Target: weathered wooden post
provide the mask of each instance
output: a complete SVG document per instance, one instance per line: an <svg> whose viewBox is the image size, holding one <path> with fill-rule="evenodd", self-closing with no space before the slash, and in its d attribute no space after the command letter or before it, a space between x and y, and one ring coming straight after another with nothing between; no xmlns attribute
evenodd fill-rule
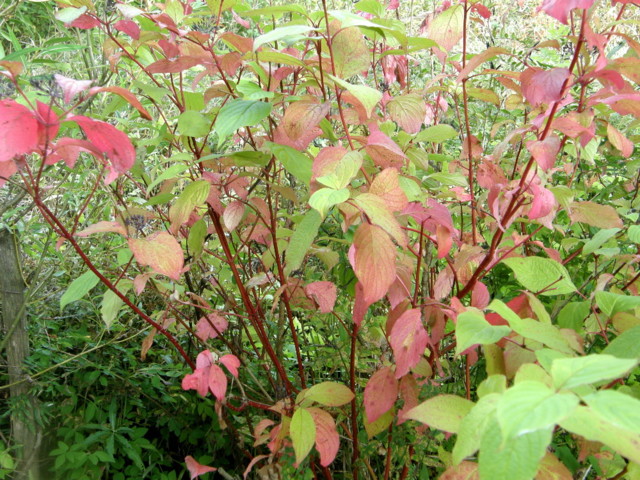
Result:
<svg viewBox="0 0 640 480"><path fill-rule="evenodd" d="M35 421L34 410L36 406L34 399L29 394L29 387L24 370L24 361L29 352L29 341L26 326L25 303L25 294L26 284L22 275L16 237L8 230L3 227L0 231L0 298L2 309L1 315L3 336L2 344L6 348L11 400L14 405L20 405L19 410L11 415L12 438L15 445L19 447L17 469L13 477L16 480L36 480L40 478L38 453L40 441L39 428Z"/></svg>

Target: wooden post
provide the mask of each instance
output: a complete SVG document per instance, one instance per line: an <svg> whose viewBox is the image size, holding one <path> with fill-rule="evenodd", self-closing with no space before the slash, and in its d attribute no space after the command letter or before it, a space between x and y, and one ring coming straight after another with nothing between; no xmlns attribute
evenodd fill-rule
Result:
<svg viewBox="0 0 640 480"><path fill-rule="evenodd" d="M29 352L29 342L26 326L25 303L25 292L26 286L21 270L18 250L14 234L6 229L0 229L0 299L2 306L2 328L7 359L11 399L15 409L11 416L12 441L18 448L18 456L17 469L12 478L16 480L36 480L40 478L38 453L41 436L35 418L34 411L37 407L36 400L29 395L29 383L25 381L24 362Z"/></svg>

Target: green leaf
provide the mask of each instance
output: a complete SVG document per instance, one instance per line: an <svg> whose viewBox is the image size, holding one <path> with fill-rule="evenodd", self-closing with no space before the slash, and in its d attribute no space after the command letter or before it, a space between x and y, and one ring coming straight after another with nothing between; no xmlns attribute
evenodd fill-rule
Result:
<svg viewBox="0 0 640 480"><path fill-rule="evenodd" d="M370 193L364 193L357 196L354 200L357 206L362 209L372 223L380 227L384 230L401 246L406 246L407 242L406 236L394 214L387 208L387 204L383 198L377 195Z"/></svg>
<svg viewBox="0 0 640 480"><path fill-rule="evenodd" d="M623 359L617 358L611 355L601 354L592 354L586 356L574 358L561 358L553 361L551 367L551 375L553 379L554 388L559 389L570 389L578 386L583 385L612 380L623 376L637 365L638 360L634 359Z"/></svg>
<svg viewBox="0 0 640 480"><path fill-rule="evenodd" d="M443 394L431 398L410 410L405 414L405 418L416 420L435 428L452 433L458 433L462 419L469 413L474 406L474 403L464 398L455 395Z"/></svg>
<svg viewBox="0 0 640 480"><path fill-rule="evenodd" d="M479 464L480 478L495 480L530 480L534 478L540 461L545 454L552 437L552 429L539 430L507 440L503 437L497 420L492 419L485 430L481 440L479 458Z"/></svg>
<svg viewBox="0 0 640 480"><path fill-rule="evenodd" d="M183 135L197 138L207 136L211 130L211 121L208 117L198 112L189 110L182 113L178 118L177 130L180 135Z"/></svg>
<svg viewBox="0 0 640 480"><path fill-rule="evenodd" d="M155 186L164 181L168 179L174 178L178 176L183 172L188 169L189 165L185 162L181 162L179 163L175 163L165 170L163 170L161 174L153 180L151 184L147 188L148 191L152 191ZM179 160L178 158L174 160ZM172 158L168 160L172 160Z"/></svg>
<svg viewBox="0 0 640 480"><path fill-rule="evenodd" d="M582 255L588 255L594 252L599 249L602 245L617 234L621 230L618 228L613 228L609 229L601 229L583 246Z"/></svg>
<svg viewBox="0 0 640 480"><path fill-rule="evenodd" d="M505 441L510 441L514 438L524 434L540 430L548 430L572 413L579 403L578 397L572 394L557 394L543 383L532 381L522 381L506 391L497 406L496 415Z"/></svg>
<svg viewBox="0 0 640 480"><path fill-rule="evenodd" d="M307 185L309 185L312 173L312 160L302 153L291 147L270 142L266 142L265 145L288 172Z"/></svg>
<svg viewBox="0 0 640 480"><path fill-rule="evenodd" d="M574 292L577 289L571 280L566 268L557 261L547 258L531 256L522 258L516 257L507 258L501 262L513 270L516 278L520 284L530 291L535 293L539 292L543 295L560 295Z"/></svg>
<svg viewBox="0 0 640 480"><path fill-rule="evenodd" d="M493 393L482 397L462 420L459 427L456 442L452 454L452 459L455 465L460 463L465 458L474 454L480 447L481 439L485 430L491 421L495 419L496 408L501 397L501 394Z"/></svg>
<svg viewBox="0 0 640 480"><path fill-rule="evenodd" d="M522 319L505 304L501 301L496 299L487 307L497 313L507 320L511 328L517 333L527 339L533 340L544 344L553 349L561 352L570 354L573 352L565 336L559 330L556 326L528 318Z"/></svg>
<svg viewBox="0 0 640 480"><path fill-rule="evenodd" d="M107 290L104 295L101 304L101 313L102 319L107 329L111 327L117 316L124 302L120 297L111 290ZM128 280L123 280L118 283L118 289L125 295L131 287L132 282Z"/></svg>
<svg viewBox="0 0 640 480"><path fill-rule="evenodd" d="M562 328L570 328L578 332L583 331L584 321L589 314L591 310L590 302L583 301L585 302L572 302L566 305L558 314L558 325Z"/></svg>
<svg viewBox="0 0 640 480"><path fill-rule="evenodd" d="M198 180L187 185L169 211L169 217L171 221L171 231L176 233L182 224L186 222L196 206L203 205L209 194L211 184L205 180Z"/></svg>
<svg viewBox="0 0 640 480"><path fill-rule="evenodd" d="M505 325L497 326L493 326L485 319L483 314L479 311L470 309L458 315L455 333L456 339L456 355L459 355L472 346L479 344L483 345L495 343L511 332L511 328Z"/></svg>
<svg viewBox="0 0 640 480"><path fill-rule="evenodd" d="M609 343L601 353L611 355L620 358L635 359L640 360L640 326L637 326L625 331Z"/></svg>
<svg viewBox="0 0 640 480"><path fill-rule="evenodd" d="M354 398L354 394L349 388L342 384L334 382L322 382L324 383L317 384L309 388L304 395L304 399L307 400L313 401L325 406L335 407L343 405L350 402Z"/></svg>
<svg viewBox="0 0 640 480"><path fill-rule="evenodd" d="M598 306L607 316L611 317L617 313L633 309L640 306L640 297L616 294L611 292L598 291L595 296L596 302Z"/></svg>
<svg viewBox="0 0 640 480"><path fill-rule="evenodd" d="M426 142L441 143L447 140L455 138L458 136L458 132L454 128L449 125L445 124L434 125L423 130L415 137L415 141L422 142Z"/></svg>
<svg viewBox="0 0 640 480"><path fill-rule="evenodd" d="M310 412L303 408L298 408L292 417L289 429L292 442L296 458L296 464L299 465L306 457L315 443L316 435L316 427Z"/></svg>
<svg viewBox="0 0 640 480"><path fill-rule="evenodd" d="M257 51L259 47L267 43L278 41L282 41L288 44L305 37L310 32L319 30L318 29L307 25L290 25L288 26L278 27L271 31L255 38L253 45L253 52Z"/></svg>
<svg viewBox="0 0 640 480"><path fill-rule="evenodd" d="M201 255L204 245L204 240L207 234L207 227L206 223L203 219L199 219L201 220L196 221L189 230L189 236L188 234L187 244L189 252L192 257L197 258Z"/></svg>
<svg viewBox="0 0 640 480"><path fill-rule="evenodd" d="M309 205L320 213L323 219L325 217L331 207L344 202L348 200L350 196L350 191L346 188L335 190L328 188L323 188L316 191L309 199Z"/></svg>
<svg viewBox="0 0 640 480"><path fill-rule="evenodd" d="M60 299L60 310L64 309L65 306L82 298L99 283L99 279L90 269L72 282Z"/></svg>
<svg viewBox="0 0 640 480"><path fill-rule="evenodd" d="M348 151L340 160L330 174L316 178L316 181L330 188L337 190L345 188L358 173L362 165L363 160L361 152L356 151Z"/></svg>
<svg viewBox="0 0 640 480"><path fill-rule="evenodd" d="M301 265L318 232L319 227L322 223L322 216L315 210L309 210L304 216L302 220L296 227L291 237L285 253L286 264L285 267L285 274L290 275L292 271L297 270Z"/></svg>
<svg viewBox="0 0 640 480"><path fill-rule="evenodd" d="M633 432L640 433L640 400L620 392L612 390L602 390L587 396L583 399L590 408L604 420L613 425L619 428L625 429Z"/></svg>
<svg viewBox="0 0 640 480"><path fill-rule="evenodd" d="M259 100L265 98L273 98L274 93L265 91L255 82L243 79L236 86L237 91L242 94L243 99L248 100Z"/></svg>
<svg viewBox="0 0 640 480"><path fill-rule="evenodd" d="M255 125L265 118L271 113L272 105L264 102L238 99L234 99L226 103L219 111L215 124L215 130L219 137L218 144L219 148L226 138L237 130L242 127Z"/></svg>
<svg viewBox="0 0 640 480"><path fill-rule="evenodd" d="M637 244L640 243L640 225L634 225L630 226L627 232L628 237L630 241Z"/></svg>
<svg viewBox="0 0 640 480"><path fill-rule="evenodd" d="M604 419L589 407L579 406L572 415L560 423L561 427L586 439L603 443L630 460L640 464L640 432L617 427Z"/></svg>
<svg viewBox="0 0 640 480"><path fill-rule="evenodd" d="M382 98L383 94L379 90L363 85L354 85L338 78L332 75L328 75L335 83L350 92L362 105L365 109L368 117L370 117L374 108Z"/></svg>
<svg viewBox="0 0 640 480"><path fill-rule="evenodd" d="M60 21L66 24L72 23L75 20L84 14L87 10L87 6L83 6L79 8L70 7L59 10L55 13L55 18Z"/></svg>

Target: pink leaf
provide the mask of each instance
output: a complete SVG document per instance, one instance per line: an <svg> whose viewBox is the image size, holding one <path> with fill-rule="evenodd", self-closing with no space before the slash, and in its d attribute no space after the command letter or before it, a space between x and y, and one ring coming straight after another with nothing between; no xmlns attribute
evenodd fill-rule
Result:
<svg viewBox="0 0 640 480"><path fill-rule="evenodd" d="M364 392L364 404L368 422L373 423L381 416L392 408L397 399L398 391L398 383L391 368L387 367L383 367L375 372L366 385Z"/></svg>
<svg viewBox="0 0 640 480"><path fill-rule="evenodd" d="M145 238L131 238L128 240L129 246L139 264L148 266L157 273L164 275L174 280L178 280L182 272L184 261L182 248L175 238L167 232L156 232Z"/></svg>
<svg viewBox="0 0 640 480"><path fill-rule="evenodd" d="M543 4L539 8L562 23L567 25L568 16L571 10L576 8L587 9L591 7L595 0L544 0Z"/></svg>
<svg viewBox="0 0 640 480"><path fill-rule="evenodd" d="M396 321L391 331L390 338L390 344L394 353L397 365L395 374L396 378L400 378L409 372L409 370L419 362L423 355L428 342L428 335L422 324L420 310L416 309L412 309L403 313Z"/></svg>
<svg viewBox="0 0 640 480"><path fill-rule="evenodd" d="M227 388L227 379L223 371L219 366L215 365L211 365L209 369L208 384L209 387L214 396L221 402L224 400Z"/></svg>
<svg viewBox="0 0 640 480"><path fill-rule="evenodd" d="M618 130L610 124L607 124L607 136L609 140L614 147L620 151L623 157L628 158L633 152L634 148L634 144L625 136Z"/></svg>
<svg viewBox="0 0 640 480"><path fill-rule="evenodd" d="M288 106L283 116L281 125L288 137L293 141L299 140L303 135L306 132L317 127L320 121L329 113L331 106L331 102L318 103L303 101L297 101Z"/></svg>
<svg viewBox="0 0 640 480"><path fill-rule="evenodd" d="M371 156L375 163L383 168L393 167L400 168L404 166L407 157L397 144L390 138L379 130L372 130L367 140L367 144L365 148L366 152Z"/></svg>
<svg viewBox="0 0 640 480"><path fill-rule="evenodd" d="M325 467L332 463L336 456L339 449L339 435L337 431L335 423L331 415L327 412L319 408L313 407L307 409L313 419L316 429L315 447L320 455L320 464Z"/></svg>
<svg viewBox="0 0 640 480"><path fill-rule="evenodd" d="M221 316L217 312L213 312L202 318L198 321L196 328L196 336L204 341L210 338L216 338L228 328L228 322L225 317Z"/></svg>
<svg viewBox="0 0 640 480"><path fill-rule="evenodd" d="M203 369L210 366L213 362L212 356L210 351L209 350L205 350L201 352L197 355L196 362L196 370L199 369Z"/></svg>
<svg viewBox="0 0 640 480"><path fill-rule="evenodd" d="M230 203L225 209L223 215L223 220L226 227L230 232L234 231L239 224L242 219L244 215L245 209L245 204L241 201L237 200Z"/></svg>
<svg viewBox="0 0 640 480"><path fill-rule="evenodd" d="M556 199L552 192L545 188L535 183L533 183L530 188L533 194L533 199L531 207L527 215L531 219L538 219L546 216L552 212L556 205Z"/></svg>
<svg viewBox="0 0 640 480"><path fill-rule="evenodd" d="M59 74L55 74L54 77L56 82L60 87L64 94L64 99L65 103L70 103L74 96L90 88L93 80L77 80L69 78Z"/></svg>
<svg viewBox="0 0 640 480"><path fill-rule="evenodd" d="M185 457L185 462L190 474L190 479L193 480L203 474L216 471L218 468L203 465L198 462L191 456Z"/></svg>
<svg viewBox="0 0 640 480"><path fill-rule="evenodd" d="M89 153L101 160L103 156L102 152L96 148L94 144L86 140L61 137L53 146L52 152L47 157L45 164L50 165L62 160L64 161L69 168L73 168L78 157L81 152Z"/></svg>
<svg viewBox="0 0 640 480"><path fill-rule="evenodd" d="M388 5L387 6L387 10L395 10L399 8L399 0L390 0Z"/></svg>
<svg viewBox="0 0 640 480"><path fill-rule="evenodd" d="M140 38L140 27L134 22L130 20L119 20L114 24L114 28L119 31L131 37L132 39L137 40Z"/></svg>
<svg viewBox="0 0 640 480"><path fill-rule="evenodd" d="M333 309L337 296L337 288L332 282L326 281L320 281L308 284L305 288L305 292L307 296L314 299L318 304L321 313L331 313Z"/></svg>
<svg viewBox="0 0 640 480"><path fill-rule="evenodd" d="M206 396L208 392L208 379L209 367L201 369L196 369L194 373L185 375L182 381L181 386L183 390L196 390L200 396Z"/></svg>
<svg viewBox="0 0 640 480"><path fill-rule="evenodd" d="M236 10L232 10L232 15L235 22L246 29L250 29L250 22L247 20L242 19L235 11Z"/></svg>
<svg viewBox="0 0 640 480"><path fill-rule="evenodd" d="M108 123L96 120L83 116L75 116L68 119L75 122L82 128L88 139L95 147L109 158L110 162L109 168L110 172L105 180L107 184L111 183L119 175L126 172L134 165L136 154L133 146L127 135Z"/></svg>
<svg viewBox="0 0 640 480"><path fill-rule="evenodd" d="M11 100L2 100L0 104L0 163L9 161L18 156L30 153L37 147L38 139L38 123L35 117L31 111L25 107Z"/></svg>
<svg viewBox="0 0 640 480"><path fill-rule="evenodd" d="M12 160L7 160L9 161L0 162L0 187L2 187L11 175L17 172L18 169L16 163Z"/></svg>
<svg viewBox="0 0 640 480"><path fill-rule="evenodd" d="M75 235L81 237L86 237L95 233L100 233L107 232L118 233L122 235L127 236L126 228L117 222L106 221L102 221L88 227L81 231L76 233Z"/></svg>
<svg viewBox="0 0 640 480"><path fill-rule="evenodd" d="M369 193L382 197L388 209L392 211L401 211L407 206L408 202L406 195L399 184L398 170L394 168L387 168L378 174L374 179L369 189Z"/></svg>
<svg viewBox="0 0 640 480"><path fill-rule="evenodd" d="M554 68L550 70L543 70L539 68L530 67L521 74L520 78L522 86L522 93L528 102L535 107L557 101L561 99L563 94L562 87L565 81L570 76L570 71L565 68Z"/></svg>
<svg viewBox="0 0 640 480"><path fill-rule="evenodd" d="M533 140L527 142L526 146L534 159L542 169L545 171L549 169L554 165L561 146L561 142L560 138L554 135L550 135L545 140Z"/></svg>
<svg viewBox="0 0 640 480"><path fill-rule="evenodd" d="M384 296L395 279L395 264L396 250L393 243L385 231L374 225L366 223L359 226L354 238L355 252L355 274L362 285L364 296L364 302L368 305L379 300Z"/></svg>
<svg viewBox="0 0 640 480"><path fill-rule="evenodd" d="M220 363L221 363L231 372L234 377L238 378L238 369L240 365L240 361L235 355L231 354L226 354L219 358Z"/></svg>

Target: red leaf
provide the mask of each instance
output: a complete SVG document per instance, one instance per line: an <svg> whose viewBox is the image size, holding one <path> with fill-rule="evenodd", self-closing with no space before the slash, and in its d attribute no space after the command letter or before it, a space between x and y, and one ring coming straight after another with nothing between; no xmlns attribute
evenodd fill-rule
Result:
<svg viewBox="0 0 640 480"><path fill-rule="evenodd" d="M488 20L491 16L491 11L484 5L480 3L476 3L472 5L471 9L472 11L476 11L480 16Z"/></svg>
<svg viewBox="0 0 640 480"><path fill-rule="evenodd" d="M398 419L397 424L400 425L409 419L404 418L406 413L419 404L419 399L418 395L420 389L415 379L414 375L406 375L400 379L399 389L401 397L404 402L402 409L398 413Z"/></svg>
<svg viewBox="0 0 640 480"><path fill-rule="evenodd" d="M308 284L305 288L305 292L308 297L314 299L318 305L321 313L331 313L335 304L337 296L337 289L334 283L327 281L320 281Z"/></svg>
<svg viewBox="0 0 640 480"><path fill-rule="evenodd" d="M114 28L119 31L124 33L129 36L134 40L138 40L140 36L140 27L134 22L130 20L119 20L114 24Z"/></svg>
<svg viewBox="0 0 640 480"><path fill-rule="evenodd" d="M354 238L355 254L355 273L363 288L364 301L368 306L383 297L395 279L395 264L396 250L393 243L385 231L374 225L363 223L357 230Z"/></svg>
<svg viewBox="0 0 640 480"><path fill-rule="evenodd" d="M2 100L0 104L0 163L9 161L18 156L30 153L37 147L38 139L38 123L35 117L31 111L25 107L11 100Z"/></svg>
<svg viewBox="0 0 640 480"><path fill-rule="evenodd" d="M190 479L192 480L198 477L203 474L216 471L217 468L203 465L198 462L191 456L185 457L185 462L191 476Z"/></svg>
<svg viewBox="0 0 640 480"><path fill-rule="evenodd" d="M562 86L570 74L569 70L565 68L554 68L550 70L543 70L539 68L530 67L521 74L520 78L522 86L522 93L527 101L533 106L536 107L540 105L558 101L562 98Z"/></svg>
<svg viewBox="0 0 640 480"><path fill-rule="evenodd" d="M202 318L198 321L196 328L196 336L204 341L210 338L216 338L228 328L228 322L225 317L221 316L217 312L213 312Z"/></svg>
<svg viewBox="0 0 640 480"><path fill-rule="evenodd" d="M201 60L197 57L183 56L176 59L177 60L162 59L155 62L146 67L147 73L158 73L162 74L171 73L178 73L200 64Z"/></svg>
<svg viewBox="0 0 640 480"><path fill-rule="evenodd" d="M529 151L542 170L546 171L554 165L561 146L561 142L560 138L554 135L550 135L545 140L533 140L527 142L526 146Z"/></svg>
<svg viewBox="0 0 640 480"><path fill-rule="evenodd" d="M208 383L209 389L218 400L222 402L224 400L227 388L227 379L223 371L219 366L215 365L211 365L209 368Z"/></svg>
<svg viewBox="0 0 640 480"><path fill-rule="evenodd" d="M383 367L375 372L366 385L364 392L364 404L368 422L373 423L381 416L392 408L397 399L398 391L398 383L391 368L387 367Z"/></svg>
<svg viewBox="0 0 640 480"><path fill-rule="evenodd" d="M428 342L428 335L422 324L420 310L416 309L412 309L403 313L396 321L392 329L390 336L390 343L396 359L396 370L395 374L396 378L400 378L409 372L409 370L419 362L423 355Z"/></svg>
<svg viewBox="0 0 640 480"><path fill-rule="evenodd" d="M325 467L332 463L336 456L339 449L339 435L337 431L335 423L331 415L327 412L319 408L313 407L307 409L313 419L316 429L315 447L320 455L320 464Z"/></svg>
<svg viewBox="0 0 640 480"><path fill-rule="evenodd" d="M116 86L112 86L108 87L95 87L90 89L89 92L90 95L94 95L101 92L109 92L114 93L120 96L124 99L131 105L140 113L142 117L148 120L152 120L150 113L145 109L135 95L128 90L124 88Z"/></svg>
<svg viewBox="0 0 640 480"><path fill-rule="evenodd" d="M69 24L66 24L67 27L72 27L82 29L90 29L95 27L100 26L100 22L94 17L86 14L83 14Z"/></svg>
<svg viewBox="0 0 640 480"><path fill-rule="evenodd" d="M127 135L108 123L96 120L83 116L75 116L68 119L77 123L82 129L91 143L99 150L108 157L111 163L108 167L109 173L104 181L108 184L111 183L118 175L126 172L134 165L136 154L133 146Z"/></svg>
<svg viewBox="0 0 640 480"><path fill-rule="evenodd" d="M37 103L37 112L36 116L38 123L38 144L43 147L47 143L50 145L57 135L59 130L60 123L57 114L46 104L39 101Z"/></svg>
<svg viewBox="0 0 640 480"><path fill-rule="evenodd" d="M166 232L156 232L145 238L128 239L129 246L139 264L150 266L154 271L177 281L181 275L184 263L183 252L181 246L173 236Z"/></svg>
<svg viewBox="0 0 640 480"><path fill-rule="evenodd" d="M235 355L231 354L227 354L219 357L219 362L223 364L230 372L234 377L238 378L238 369L240 365L240 361Z"/></svg>
<svg viewBox="0 0 640 480"><path fill-rule="evenodd" d="M352 317L354 323L359 327L361 326L370 303L366 303L364 297L365 297L362 284L361 282L358 282L355 287L355 294L353 310Z"/></svg>
<svg viewBox="0 0 640 480"><path fill-rule="evenodd" d="M543 4L539 8L549 15L555 18L563 24L567 24L568 16L571 10L576 8L587 9L591 7L595 0L544 0Z"/></svg>

